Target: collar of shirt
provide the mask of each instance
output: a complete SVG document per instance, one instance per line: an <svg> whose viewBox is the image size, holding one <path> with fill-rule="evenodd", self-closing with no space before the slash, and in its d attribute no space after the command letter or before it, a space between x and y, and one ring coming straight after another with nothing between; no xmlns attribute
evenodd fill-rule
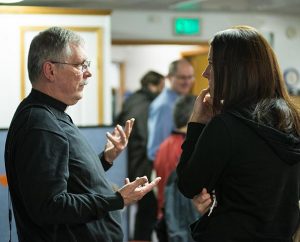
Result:
<svg viewBox="0 0 300 242"><path fill-rule="evenodd" d="M30 95L34 98L50 106L54 107L54 108L59 110L63 112L66 110L67 106L66 104L50 96L35 89L32 89Z"/></svg>

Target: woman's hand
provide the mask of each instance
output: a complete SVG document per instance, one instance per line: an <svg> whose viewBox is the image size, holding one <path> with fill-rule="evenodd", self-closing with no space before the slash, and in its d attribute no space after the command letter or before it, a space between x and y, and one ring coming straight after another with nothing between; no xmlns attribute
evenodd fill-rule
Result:
<svg viewBox="0 0 300 242"><path fill-rule="evenodd" d="M108 140L107 141L104 152L104 156L105 160L111 164L116 158L126 147L127 146L129 137L131 133L134 122L134 118L131 119L126 121L125 127L124 131L122 127L123 126L118 125L115 127L113 132L111 133L107 132L106 135Z"/></svg>
<svg viewBox="0 0 300 242"><path fill-rule="evenodd" d="M200 194L195 196L192 200L193 204L197 210L201 215L205 214L209 210L212 203L212 199L210 194L208 193L206 188L203 188Z"/></svg>
<svg viewBox="0 0 300 242"><path fill-rule="evenodd" d="M209 93L209 88L202 90L200 94L197 98L194 105L193 112L190 119L190 122L195 122L205 124L209 122L213 116L212 105L212 99Z"/></svg>

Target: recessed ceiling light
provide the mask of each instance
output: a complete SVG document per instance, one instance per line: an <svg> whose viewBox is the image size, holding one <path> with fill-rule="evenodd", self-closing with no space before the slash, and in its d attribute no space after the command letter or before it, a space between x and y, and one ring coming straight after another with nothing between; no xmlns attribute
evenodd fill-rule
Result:
<svg viewBox="0 0 300 242"><path fill-rule="evenodd" d="M24 0L0 0L0 3L6 3L10 4L11 3L15 3L23 1Z"/></svg>

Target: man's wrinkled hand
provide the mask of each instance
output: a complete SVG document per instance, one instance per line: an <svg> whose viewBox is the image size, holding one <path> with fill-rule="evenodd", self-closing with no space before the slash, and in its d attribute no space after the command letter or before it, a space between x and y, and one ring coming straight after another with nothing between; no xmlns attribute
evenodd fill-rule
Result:
<svg viewBox="0 0 300 242"><path fill-rule="evenodd" d="M134 203L143 198L143 196L149 192L158 184L161 179L160 177L155 178L152 182L149 183L147 178L148 177L145 176L141 177L137 177L135 181L131 182L130 182L128 178L125 179L125 185L117 191L121 194L122 198L123 197L125 207L126 206L133 203Z"/></svg>
<svg viewBox="0 0 300 242"><path fill-rule="evenodd" d="M130 136L134 122L134 118L131 119L126 121L125 127L123 131L122 126L118 125L117 124L112 133L107 132L106 135L108 140L107 141L104 152L104 157L106 161L112 164L112 163L117 157L126 147L128 143L128 140Z"/></svg>

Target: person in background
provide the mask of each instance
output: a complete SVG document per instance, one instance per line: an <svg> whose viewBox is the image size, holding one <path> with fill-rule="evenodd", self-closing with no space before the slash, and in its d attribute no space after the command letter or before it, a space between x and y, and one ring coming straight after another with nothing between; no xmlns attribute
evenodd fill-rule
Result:
<svg viewBox="0 0 300 242"><path fill-rule="evenodd" d="M161 144L157 152L156 157L154 161L154 169L157 176L161 177L161 181L157 187L158 193L157 199L158 201L158 213L157 215L159 219L163 216L164 198L164 189L168 179L171 173L175 170L180 158L181 152L181 146L184 140L186 134L187 124L193 109L193 105L195 100L195 97L191 95L187 95L179 98L176 102L174 108L173 115L173 119L175 124L175 128L172 132Z"/></svg>
<svg viewBox="0 0 300 242"><path fill-rule="evenodd" d="M188 124L187 135L182 147L183 151L177 168L178 182L178 187L182 194L189 198L193 198L204 188L214 201L209 211L197 222L192 225L192 234L195 241L208 242L265 242L270 241L285 242L292 241L292 237L299 225L300 217L299 209L300 187L300 116L297 108L288 95L284 82L275 54L266 40L256 29L246 26L236 26L229 29L216 33L211 42L208 58L209 64L202 75L208 79L209 87L201 92L195 103L193 113ZM215 200L211 194L215 189Z"/></svg>
<svg viewBox="0 0 300 242"><path fill-rule="evenodd" d="M191 201L183 196L179 191L176 184L176 175L175 170L181 154L181 146L184 140L187 128L187 124L193 109L193 105L196 97L188 94L177 99L174 107L173 116L175 128L172 132L160 145L154 161L154 168L157 176L162 178L157 187L158 191L157 199L158 203L158 222L156 228L157 235L160 242L170 241L185 242L193 241L190 235L189 225L196 220L199 216Z"/></svg>
<svg viewBox="0 0 300 242"><path fill-rule="evenodd" d="M172 62L169 67L168 78L170 83L170 87L166 87L162 92L151 104L149 109L148 126L149 138L148 136L147 150L148 158L152 163L155 158L156 153L159 146L165 138L167 138L175 127L173 119L173 111L174 105L176 101L180 96L188 94L191 90L192 86L194 82L194 70L191 64L185 59L181 59Z"/></svg>
<svg viewBox="0 0 300 242"><path fill-rule="evenodd" d="M123 233L121 227L121 219L119 210L128 205L139 200L158 183L159 178L150 183L146 177L141 177L132 182L127 178L124 186L116 191L112 190L112 185L105 179L105 173L113 164L114 160L126 146L132 129L133 119L126 121L125 130L118 124L112 134L107 134L108 141L104 151L98 156L72 121L71 117L64 112L69 105L74 105L83 97L83 90L92 74L89 69L90 64L84 46L83 38L73 32L59 27L52 27L35 36L31 43L28 56L28 70L32 88L31 92L19 105L12 120L8 133L5 148L5 163L9 187L19 240L20 242L51 241L63 242L67 241L82 242L104 241L108 242L123 241Z"/></svg>
<svg viewBox="0 0 300 242"><path fill-rule="evenodd" d="M125 126L127 119L135 118L135 125L130 136L127 150L128 158L128 175L130 180L146 175L150 179L153 164L148 161L147 154L147 147L148 131L147 127L148 113L149 106L156 96L161 92L164 87L164 76L154 71L148 71L141 79L141 88L128 97L123 104L122 110L114 122ZM156 219L156 199L153 192L151 191L142 199L137 202L137 212L135 218L134 238L132 239L150 241L153 229Z"/></svg>

